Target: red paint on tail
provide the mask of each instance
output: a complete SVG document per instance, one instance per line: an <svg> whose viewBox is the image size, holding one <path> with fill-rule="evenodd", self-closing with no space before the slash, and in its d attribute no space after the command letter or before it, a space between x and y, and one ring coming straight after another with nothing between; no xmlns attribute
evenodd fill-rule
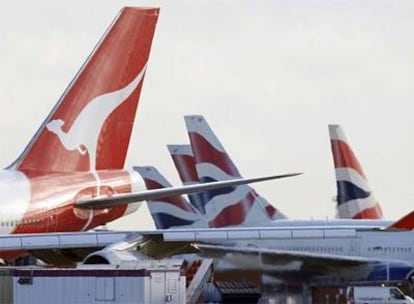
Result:
<svg viewBox="0 0 414 304"><path fill-rule="evenodd" d="M358 213L352 218L355 219L381 219L383 216L382 211L378 203L376 205L370 208L365 209L359 213Z"/></svg>
<svg viewBox="0 0 414 304"><path fill-rule="evenodd" d="M351 168L358 172L359 174L365 178L365 175L359 162L352 150L347 143L340 140L331 140L331 147L333 155L335 168Z"/></svg>
<svg viewBox="0 0 414 304"><path fill-rule="evenodd" d="M137 84L130 93L123 98L121 103L106 115L97 128L96 136L89 134L89 128L78 127L78 132L68 139L69 143L63 144L63 136L69 137L72 128L78 123L77 119L84 111L87 105L97 99L104 99L106 94L115 92L124 88L134 80L140 72L144 73L148 59L152 40L158 15L158 9L127 8L123 9L75 78L67 89L54 109L34 137L29 145L13 166L18 169L27 172L58 172L89 171L103 169L123 169L142 85L143 77ZM47 126L50 122L55 122L54 129L55 135ZM96 151L89 151L91 146L96 147ZM95 120L93 112L90 119ZM93 144L87 146L88 142Z"/></svg>
<svg viewBox="0 0 414 304"><path fill-rule="evenodd" d="M393 230L397 229L404 230L410 230L414 229L414 211L411 211L410 213L404 216L393 224L391 226L387 227L387 230Z"/></svg>

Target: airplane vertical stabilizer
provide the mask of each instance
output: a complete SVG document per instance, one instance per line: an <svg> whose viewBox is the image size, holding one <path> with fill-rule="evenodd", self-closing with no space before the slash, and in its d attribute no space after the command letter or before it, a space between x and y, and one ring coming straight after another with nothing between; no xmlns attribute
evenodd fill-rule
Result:
<svg viewBox="0 0 414 304"><path fill-rule="evenodd" d="M166 145L172 158L175 166L178 172L180 179L184 185L190 184L199 183L198 177L196 169L195 159L193 153L191 145ZM200 213L205 214L205 203L202 197L199 193L187 195L192 205L197 208Z"/></svg>
<svg viewBox="0 0 414 304"><path fill-rule="evenodd" d="M205 207L210 227L218 227L242 225L245 226L266 225L266 223L279 218L285 218L285 216L278 211L263 198L258 195L250 186L239 186L204 192L201 193L203 201L206 203ZM197 174L200 182L209 182L236 178L240 178L241 175L222 145L204 118L198 114L191 116L185 116L185 121L195 159Z"/></svg>
<svg viewBox="0 0 414 304"><path fill-rule="evenodd" d="M148 60L151 45L159 12L158 8L137 8L127 7L122 9L64 93L54 108L18 159L10 167L28 173L90 171L102 169L123 169L130 137Z"/></svg>
<svg viewBox="0 0 414 304"><path fill-rule="evenodd" d="M335 168L336 181L337 187L337 214L339 218L362 219L380 219L383 217L381 208L374 196L367 179L358 160L352 150L348 142L342 129L339 125L329 125L329 130L331 146Z"/></svg>
<svg viewBox="0 0 414 304"><path fill-rule="evenodd" d="M207 227L207 223L202 221L202 217L192 205L181 195L165 197L157 200L151 200L147 201L148 207L157 229L167 229L173 227L194 227L203 228ZM148 190L155 189L167 188L172 186L160 172L156 168L148 166L144 166L140 167L134 167L134 170L140 174L144 181Z"/></svg>

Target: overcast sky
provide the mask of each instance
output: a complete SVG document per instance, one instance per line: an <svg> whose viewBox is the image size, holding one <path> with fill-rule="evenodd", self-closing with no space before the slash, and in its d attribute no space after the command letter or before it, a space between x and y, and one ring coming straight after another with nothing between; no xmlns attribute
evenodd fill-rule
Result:
<svg viewBox="0 0 414 304"><path fill-rule="evenodd" d="M0 163L4 168L18 156L121 7L125 5L143 6L154 5L161 9L126 165L154 165L176 185L179 181L165 145L187 143L183 114L203 114L243 174L248 177L297 171L305 172L304 176L254 186L258 192L291 218L300 219L334 217L335 210L332 198L336 193L333 165L329 142L327 124L341 123L358 157L387 218L397 218L414 209L414 1L338 1L334 0L316 1L111 1L62 1L0 1L0 101L4 111L0 111L1 133ZM154 227L143 207L139 212L118 221L109 227L129 229Z"/></svg>

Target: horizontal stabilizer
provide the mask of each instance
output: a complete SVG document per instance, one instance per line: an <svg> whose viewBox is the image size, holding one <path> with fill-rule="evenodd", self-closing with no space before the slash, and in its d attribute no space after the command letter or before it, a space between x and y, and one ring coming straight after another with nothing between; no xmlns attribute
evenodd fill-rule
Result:
<svg viewBox="0 0 414 304"><path fill-rule="evenodd" d="M117 194L110 196L90 198L91 199L80 199L75 204L76 207L81 208L103 209L116 206L134 203L147 200L153 200L174 195L190 194L215 189L242 185L245 184L253 183L301 175L303 173L290 173L288 174L278 175L255 178L247 178L230 180L207 183L199 184L195 184L177 187L149 190L126 194Z"/></svg>

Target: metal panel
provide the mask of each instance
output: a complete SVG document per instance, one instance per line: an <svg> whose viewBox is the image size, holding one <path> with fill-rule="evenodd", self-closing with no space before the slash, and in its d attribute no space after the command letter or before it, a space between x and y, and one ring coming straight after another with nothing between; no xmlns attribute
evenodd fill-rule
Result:
<svg viewBox="0 0 414 304"><path fill-rule="evenodd" d="M98 242L99 245L106 245L118 242L123 240L127 237L127 233L123 234L117 233L103 233L99 232L101 233L96 233L96 235Z"/></svg>
<svg viewBox="0 0 414 304"><path fill-rule="evenodd" d="M96 277L95 280L95 299L99 301L114 301L115 299L115 278L113 277Z"/></svg>
<svg viewBox="0 0 414 304"><path fill-rule="evenodd" d="M148 276L146 277L116 277L115 281L116 303L151 303L149 296L149 290L144 287L149 285L150 277ZM101 304L108 304L110 303L104 302Z"/></svg>
<svg viewBox="0 0 414 304"><path fill-rule="evenodd" d="M150 303L165 303L166 298L165 277L165 272L161 272L153 271L151 273L150 289L151 294Z"/></svg>
<svg viewBox="0 0 414 304"><path fill-rule="evenodd" d="M64 301L64 304L71 303L91 303L94 299L95 294L94 291L95 286L95 282L93 277L77 277L75 278L71 277L63 278L62 293Z"/></svg>
<svg viewBox="0 0 414 304"><path fill-rule="evenodd" d="M321 229L308 229L306 230L293 230L292 232L292 236L295 238L320 238L324 237L324 231Z"/></svg>
<svg viewBox="0 0 414 304"><path fill-rule="evenodd" d="M292 238L292 231L290 230L264 230L260 231L260 238L265 239L283 239Z"/></svg>
<svg viewBox="0 0 414 304"><path fill-rule="evenodd" d="M347 237L355 237L356 233L354 229L332 229L327 230L324 230L325 237L328 238Z"/></svg>
<svg viewBox="0 0 414 304"><path fill-rule="evenodd" d="M0 238L0 248L6 250L9 248L11 248L16 249L21 248L21 239L17 237L13 236L5 236Z"/></svg>
<svg viewBox="0 0 414 304"><path fill-rule="evenodd" d="M89 232L87 233L81 232L79 233L48 233L20 235L4 235L0 236L0 249L3 250L22 250L20 249L29 250L38 249L57 248L94 247L98 245L101 246L105 246L124 239L129 234L126 232Z"/></svg>
<svg viewBox="0 0 414 304"><path fill-rule="evenodd" d="M216 240L224 240L228 238L227 233L227 231L218 231L212 230L210 231L199 231L195 233L197 241L198 240L211 240L209 239Z"/></svg>
<svg viewBox="0 0 414 304"><path fill-rule="evenodd" d="M119 276L101 276L97 277L91 276L85 277L76 275L76 270L70 270L61 277L36 276L34 273L32 284L19 284L19 276L13 276L13 287L8 290L15 290L15 301L1 302L0 303L14 303L18 304L37 303L47 304L52 303L68 304L79 303L89 304L108 303L165 303L165 291L162 286L165 282L165 273L171 269L167 268L162 271L156 272L160 274L160 281L155 282L153 291L158 300L151 302L150 297L150 290L145 288L150 279L149 277ZM180 270L176 268L175 273L176 277L180 275ZM185 292L185 285L183 285L179 292ZM181 278L185 283L185 276ZM64 272L65 268L60 270Z"/></svg>
<svg viewBox="0 0 414 304"><path fill-rule="evenodd" d="M30 236L22 237L22 238L21 242L23 247L35 249L38 248L44 249L45 248L58 248L60 244L59 239L57 235L38 235L34 236Z"/></svg>
<svg viewBox="0 0 414 304"><path fill-rule="evenodd" d="M11 275L8 271L1 271L0 274L0 303L14 303L13 300L13 279Z"/></svg>
<svg viewBox="0 0 414 304"><path fill-rule="evenodd" d="M179 231L181 232L164 232L163 235L164 240L169 241L182 241L180 240L187 241L185 240L190 241L196 240L195 233L193 232L183 232Z"/></svg>
<svg viewBox="0 0 414 304"><path fill-rule="evenodd" d="M183 302L181 299L182 296L180 292L180 273L176 271L169 271L167 272L166 273L166 303L173 304L178 304Z"/></svg>
<svg viewBox="0 0 414 304"><path fill-rule="evenodd" d="M97 238L95 233L84 233L82 236L77 234L74 235L70 234L63 234L59 236L60 241L60 245L65 247L66 248L73 246L73 247L94 246L96 246L98 242L97 243Z"/></svg>
<svg viewBox="0 0 414 304"><path fill-rule="evenodd" d="M259 231L255 229L256 230L251 230L233 231L229 231L228 234L228 238L231 239L259 239L260 237L260 233Z"/></svg>

